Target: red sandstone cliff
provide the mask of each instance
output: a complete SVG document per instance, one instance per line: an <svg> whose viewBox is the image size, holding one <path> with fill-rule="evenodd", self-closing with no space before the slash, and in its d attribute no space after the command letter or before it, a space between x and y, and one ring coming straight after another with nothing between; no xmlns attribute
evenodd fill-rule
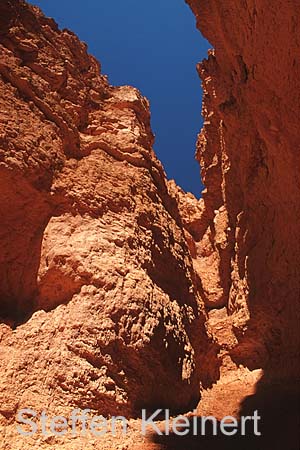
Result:
<svg viewBox="0 0 300 450"><path fill-rule="evenodd" d="M206 397L210 410L218 410L216 403L219 393L231 370L236 371L231 364L242 365L250 369L262 369L263 376L255 388L256 394L245 401L241 412L247 412L250 406L260 409L269 430L274 436L273 448L297 448L299 441L297 426L300 365L300 238L300 151L299 129L300 107L300 64L299 57L300 4L298 0L286 2L249 1L187 0L197 18L197 26L215 48L198 67L204 90L203 112L205 123L198 140L197 153L206 187L201 208L202 224L195 229L198 255L207 257L206 242L214 249L214 265L220 276L210 288L220 292L219 298L227 309L219 317L212 311L209 322L222 349L219 354L223 362L220 381ZM243 387L239 386L238 395L242 398ZM265 448L271 448L270 444L264 443Z"/></svg>
<svg viewBox="0 0 300 450"><path fill-rule="evenodd" d="M59 30L53 20L45 18L39 10L20 1L7 1L0 4L1 52L0 74L1 118L0 208L2 220L0 229L1 345L0 409L4 422L13 420L18 408L27 407L39 410L45 407L54 413L78 406L107 414L118 413L131 414L143 406L163 406L178 410L190 408L199 400L199 382L210 383L216 370L215 351L204 326L205 314L176 202L169 194L163 169L153 152L148 101L135 89L127 86L112 88L99 71L99 65L73 33Z"/></svg>
<svg viewBox="0 0 300 450"><path fill-rule="evenodd" d="M204 213L208 231L222 238L212 239L220 261L219 270L223 291L223 301L233 319L233 327L239 343L231 354L237 361L253 368L264 367L266 376L277 382L293 383L299 375L298 354L299 350L300 248L299 240L300 194L300 154L299 149L300 79L299 44L300 5L299 1L283 2L244 2L208 0L188 0L196 16L198 27L211 43L215 50L198 67L205 94L203 106L204 126L198 141L197 156L201 165L204 182L207 188L203 195ZM205 237L205 228L202 222L201 232Z"/></svg>
<svg viewBox="0 0 300 450"><path fill-rule="evenodd" d="M300 205L299 154L300 80L298 52L299 2L241 2L209 0L189 0L201 30L215 49L198 67L204 89L204 127L199 136L197 152L206 189L200 201L165 179L165 174L154 153L148 102L134 87L111 87L94 59L71 31L59 31L53 20L45 18L39 10L19 0L3 0L0 5L0 211L1 215L0 234L0 353L0 412L3 449L51 446L56 449L111 448L111 442L36 440L19 441L13 427L17 410L25 406L62 415L75 407L90 408L97 413L133 415L141 406L163 406L182 411L195 405L203 388L199 414L237 414L242 400L257 389L253 404L265 407L265 390L281 399L293 400L299 371L299 230Z"/></svg>

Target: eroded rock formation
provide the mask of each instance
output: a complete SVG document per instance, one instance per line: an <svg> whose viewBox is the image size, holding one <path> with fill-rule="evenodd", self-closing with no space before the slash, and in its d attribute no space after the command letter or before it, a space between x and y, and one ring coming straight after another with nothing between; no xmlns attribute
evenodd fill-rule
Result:
<svg viewBox="0 0 300 450"><path fill-rule="evenodd" d="M3 0L0 5L0 91L1 113L0 148L0 316L0 347L1 357L0 406L1 422L6 428L5 448L18 439L11 427L18 409L25 406L60 414L79 406L104 414L135 414L141 406L162 406L182 411L196 403L199 397L199 383L205 389L198 410L199 414L237 415L245 396L255 394L243 404L243 412L251 407L262 410L271 424L274 392L279 402L294 402L299 371L299 301L300 295L299 254L300 181L299 166L300 71L298 58L299 2L188 0L200 29L215 48L198 67L204 90L203 114L206 121L197 143L197 155L206 189L201 200L183 192L173 181L167 181L162 166L154 154L148 101L133 87L111 87L94 58L87 54L85 46L69 30L60 31L53 20L45 18L39 10L19 0ZM288 411L284 407L286 434L296 431ZM56 448L77 449L77 443L50 441ZM110 448L110 443L91 444L87 439L85 448Z"/></svg>
<svg viewBox="0 0 300 450"><path fill-rule="evenodd" d="M0 5L1 81L1 228L1 274L0 281L1 303L1 352L0 411L5 420L12 420L19 407L30 407L38 411L45 407L54 413L73 407L90 408L103 414L133 414L142 406L166 406L178 411L196 405L199 397L199 381L206 385L211 382L217 369L214 346L209 338L204 325L206 317L176 201L169 193L164 172L152 149L153 137L150 127L149 103L136 89L127 86L112 88L100 73L99 65L73 33L59 30L53 20L45 18L39 10L21 1L6 1Z"/></svg>
<svg viewBox="0 0 300 450"><path fill-rule="evenodd" d="M207 190L203 193L204 211L203 215L207 220L207 227L224 236L217 244L220 256L220 272L223 282L225 299L239 343L232 353L237 361L253 368L264 367L265 376L286 384L299 377L299 320L300 278L299 274L300 252L299 238L300 196L300 163L298 122L300 115L300 65L296 55L299 50L298 32L300 21L299 2L243 2L210 0L206 1L188 0L196 16L198 26L214 48L198 68L205 92L203 108L204 127L199 137L197 155L202 168L202 174Z"/></svg>
<svg viewBox="0 0 300 450"><path fill-rule="evenodd" d="M203 114L205 122L198 139L197 156L202 168L202 177L207 188L203 195L202 216L207 223L201 227L211 235L222 236L221 243L214 241L217 250L219 271L226 309L218 316L212 311L208 321L221 347L219 354L222 361L221 379L213 389L205 394L205 401L200 404L199 413L205 413L207 403L209 411L223 415L229 407L225 400L221 409L217 401L229 392L228 375L236 383L243 379L233 365L241 366L254 371L251 376L258 380L250 397L243 402L240 414L246 414L257 408L263 416L266 448L297 448L299 441L298 431L299 409L300 292L300 224L300 154L299 149L300 85L299 44L300 10L298 1L285 2L247 1L187 0L197 19L198 27L214 48L198 67L204 90ZM241 402L245 397L246 390L241 386L235 390ZM246 385L249 377L245 371Z"/></svg>

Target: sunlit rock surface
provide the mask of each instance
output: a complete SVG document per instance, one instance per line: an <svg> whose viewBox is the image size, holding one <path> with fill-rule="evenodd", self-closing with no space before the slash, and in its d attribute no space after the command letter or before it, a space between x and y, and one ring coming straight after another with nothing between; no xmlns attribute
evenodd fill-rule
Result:
<svg viewBox="0 0 300 450"><path fill-rule="evenodd" d="M134 419L142 407L164 407L180 413L195 407L202 393L197 414L234 417L257 409L266 416L262 448L294 448L281 436L289 436L295 444L294 407L299 376L299 259L300 175L299 147L300 87L298 31L300 9L295 2L242 1L189 0L199 27L215 49L198 67L204 90L203 114L205 121L198 140L197 153L206 189L200 200L182 190L172 181L167 181L162 166L154 154L148 102L133 86L111 87L95 59L87 54L86 47L71 31L60 31L54 21L21 0L3 0L0 5L0 276L0 424L3 450L41 448L65 449L162 448L139 435L139 421ZM129 435L115 439L110 436L97 440L90 436L45 437L40 434L25 440L16 433L16 411L25 407L66 417L74 408L90 408L93 414L132 416ZM192 448L187 444L164 442L163 449ZM267 441L277 428L275 447ZM206 441L206 448L214 449L214 441Z"/></svg>

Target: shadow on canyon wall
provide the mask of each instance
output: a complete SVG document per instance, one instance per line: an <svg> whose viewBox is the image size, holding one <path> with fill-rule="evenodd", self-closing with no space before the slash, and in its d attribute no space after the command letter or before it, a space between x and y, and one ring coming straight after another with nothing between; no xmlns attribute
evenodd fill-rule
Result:
<svg viewBox="0 0 300 450"><path fill-rule="evenodd" d="M299 450L300 446L300 431L299 398L288 386L286 390L276 390L275 386L266 388L259 385L256 394L245 399L242 405L240 412L241 416L252 416L256 409L260 418L257 429L261 436L255 435L253 421L246 421L245 436L241 436L241 431L240 422L237 434L233 436L226 436L220 432L220 422L217 427L218 433L214 436L212 427L209 422L206 423L204 436L199 435L193 436L192 427L192 422L189 434L185 436L178 436L171 433L170 436L153 434L150 437L151 442L157 444L161 445L164 450L174 450L179 449L198 450L201 448L208 450L214 450L218 448L224 450ZM198 421L198 429L200 430L200 422L201 420L199 416Z"/></svg>

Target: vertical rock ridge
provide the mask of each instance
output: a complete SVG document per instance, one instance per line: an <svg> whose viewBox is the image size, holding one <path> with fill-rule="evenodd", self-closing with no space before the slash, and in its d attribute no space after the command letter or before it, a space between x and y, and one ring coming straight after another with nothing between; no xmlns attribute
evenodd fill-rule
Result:
<svg viewBox="0 0 300 450"><path fill-rule="evenodd" d="M224 285L224 302L236 340L230 351L231 359L251 369L263 369L264 375L257 387L258 396L263 385L270 385L274 392L290 391L296 393L299 380L299 315L300 284L299 263L299 229L300 187L299 170L300 164L298 119L300 115L299 62L295 56L299 51L298 33L300 22L299 1L284 2L248 1L187 0L196 17L198 27L214 48L198 67L204 90L203 112L205 123L198 140L197 153L206 189L203 195L202 216L206 218L208 230L219 222L225 245L214 242L220 257L219 273Z"/></svg>

